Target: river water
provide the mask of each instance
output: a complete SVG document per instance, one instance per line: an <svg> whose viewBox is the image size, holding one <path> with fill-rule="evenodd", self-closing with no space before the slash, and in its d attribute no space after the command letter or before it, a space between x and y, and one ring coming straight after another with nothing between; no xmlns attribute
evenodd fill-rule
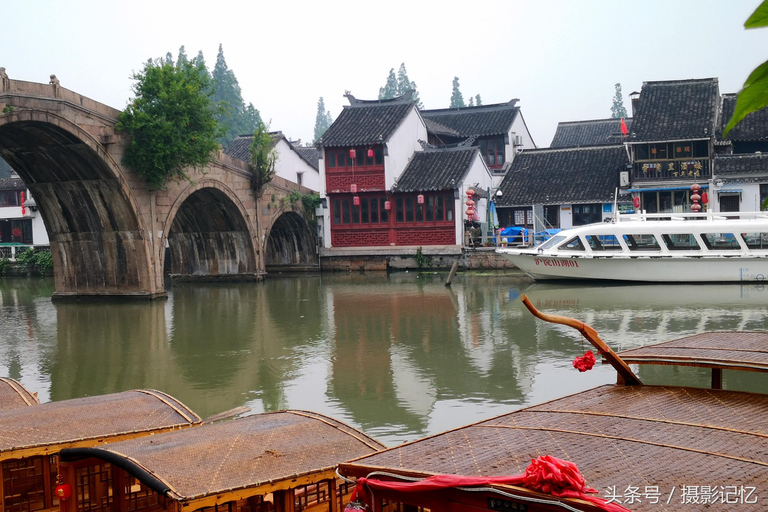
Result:
<svg viewBox="0 0 768 512"><path fill-rule="evenodd" d="M519 297L524 292L542 312L579 318L596 329L604 341L618 351L709 330L768 330L768 288L760 284L696 285L580 285L533 283L518 274L458 274L451 287L445 287L446 274L408 272L388 274L271 275L263 283L169 285L169 300L149 302L82 301L52 303L53 281L40 279L0 279L0 376L15 378L46 402L141 388L157 389L169 393L204 417L245 405L254 413L286 409L318 411L351 424L391 446L603 384L615 382L616 374L607 364L581 374L572 367L572 359L590 348L575 329L536 320L523 306ZM709 373L702 369L644 366L635 370L644 382L709 386ZM765 374L724 372L725 388L768 392Z"/></svg>

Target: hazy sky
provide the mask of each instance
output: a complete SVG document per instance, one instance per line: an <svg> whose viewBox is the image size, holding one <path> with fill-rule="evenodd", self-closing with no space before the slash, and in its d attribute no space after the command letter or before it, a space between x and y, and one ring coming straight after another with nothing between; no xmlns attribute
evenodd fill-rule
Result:
<svg viewBox="0 0 768 512"><path fill-rule="evenodd" d="M737 92L752 69L768 58L768 28L745 31L743 24L760 0L584 0L574 1L523 0L459 2L447 1L301 1L267 2L135 0L128 2L77 0L70 1L0 0L0 63L12 79L47 83L50 74L56 74L62 86L121 110L132 95L132 76L148 58L164 56L169 50L176 57L182 44L191 58L202 49L208 68L212 70L221 43L226 61L238 79L245 103L252 102L274 130L282 130L290 139L312 140L318 99L321 95L335 120L345 103L345 89L361 99L375 99L389 72L404 62L426 108L448 108L453 77L457 75L464 98L480 94L484 104L501 103L516 97L537 147L548 147L559 121L609 118L615 83L620 82L630 116L629 93L639 91L644 81L718 77L721 92Z"/></svg>

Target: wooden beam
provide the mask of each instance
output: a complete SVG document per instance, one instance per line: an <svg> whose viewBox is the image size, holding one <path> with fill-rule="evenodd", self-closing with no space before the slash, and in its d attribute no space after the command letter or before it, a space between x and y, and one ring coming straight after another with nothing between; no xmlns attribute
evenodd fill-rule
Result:
<svg viewBox="0 0 768 512"><path fill-rule="evenodd" d="M531 313L538 318L553 323L562 324L577 329L592 345L614 368L620 377L619 382L620 384L622 379L625 385L638 385L643 384L626 363L606 344L602 341L595 330L581 321L572 318L556 315L551 315L542 313L536 309L525 294L522 294L521 300Z"/></svg>

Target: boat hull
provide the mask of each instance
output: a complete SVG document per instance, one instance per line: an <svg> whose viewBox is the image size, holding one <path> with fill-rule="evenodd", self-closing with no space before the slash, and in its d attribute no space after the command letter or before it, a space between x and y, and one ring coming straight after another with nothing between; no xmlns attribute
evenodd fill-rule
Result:
<svg viewBox="0 0 768 512"><path fill-rule="evenodd" d="M768 280L768 258L764 257L747 258L743 257L617 257L561 257L544 255L532 252L499 249L497 252L534 279L539 280L559 280L566 279L647 282L756 282Z"/></svg>

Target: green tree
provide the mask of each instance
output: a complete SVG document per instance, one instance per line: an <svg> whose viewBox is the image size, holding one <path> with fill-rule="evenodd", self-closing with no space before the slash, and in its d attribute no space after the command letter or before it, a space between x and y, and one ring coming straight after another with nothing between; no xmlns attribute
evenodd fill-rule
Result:
<svg viewBox="0 0 768 512"><path fill-rule="evenodd" d="M611 108L611 118L627 118L627 112L625 107L620 83L615 83L615 94L613 98L613 102Z"/></svg>
<svg viewBox="0 0 768 512"><path fill-rule="evenodd" d="M417 108L423 109L423 105L419 97L415 82L409 80L404 62L403 64L402 62L397 74L397 89L396 96L400 96L404 94L409 90L413 91L412 100L416 102Z"/></svg>
<svg viewBox="0 0 768 512"><path fill-rule="evenodd" d="M251 187L255 195L260 198L267 184L273 179L275 172L275 166L277 159L277 154L268 126L260 121L254 131L253 137L250 149L251 159L251 170L253 174L251 181Z"/></svg>
<svg viewBox="0 0 768 512"><path fill-rule="evenodd" d="M380 88L379 95L379 99L390 99L394 98L398 96L398 88L397 79L393 68L391 68L384 87Z"/></svg>
<svg viewBox="0 0 768 512"><path fill-rule="evenodd" d="M160 59L145 66L142 72L133 74L135 100L120 114L117 128L126 132L131 138L122 162L144 177L150 189L163 189L169 179L188 179L186 172L187 167L202 168L210 161L212 152L218 148L217 138L219 130L210 96L210 80L207 74L201 74L195 60L176 67Z"/></svg>
<svg viewBox="0 0 768 512"><path fill-rule="evenodd" d="M315 142L322 136L332 123L332 118L330 112L326 110L323 97L320 97L318 101L317 107L316 120L314 130L314 140Z"/></svg>
<svg viewBox="0 0 768 512"><path fill-rule="evenodd" d="M179 50L177 61L177 65L180 65L189 61L184 45L182 45Z"/></svg>
<svg viewBox="0 0 768 512"><path fill-rule="evenodd" d="M768 106L768 60L753 70L746 80L742 89L738 94L733 116L724 130L723 137L725 138L732 128L749 114ZM744 23L746 29L757 28L768 26L768 0L764 0Z"/></svg>
<svg viewBox="0 0 768 512"><path fill-rule="evenodd" d="M247 126L245 113L246 109L241 93L241 89L233 71L228 68L223 52L223 47L220 43L216 62L212 74L214 85L214 102L223 105L224 109L216 118L224 128L224 135L218 139L223 146L228 145L234 138L245 133L251 133L256 126Z"/></svg>
<svg viewBox="0 0 768 512"><path fill-rule="evenodd" d="M475 102L476 106L482 106L482 100L480 94L477 94L475 97Z"/></svg>
<svg viewBox="0 0 768 512"><path fill-rule="evenodd" d="M452 93L450 103L450 108L462 108L466 107L462 94L459 88L459 78L454 76L452 87Z"/></svg>
<svg viewBox="0 0 768 512"><path fill-rule="evenodd" d="M167 52L165 58L164 63L173 66L174 64L173 57L171 53L172 52Z"/></svg>

